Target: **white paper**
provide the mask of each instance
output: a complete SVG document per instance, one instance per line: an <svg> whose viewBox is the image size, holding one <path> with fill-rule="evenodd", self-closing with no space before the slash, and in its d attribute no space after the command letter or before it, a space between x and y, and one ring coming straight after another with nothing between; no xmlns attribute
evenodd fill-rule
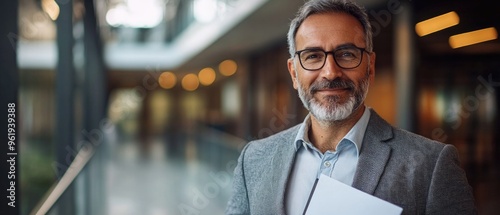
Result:
<svg viewBox="0 0 500 215"><path fill-rule="evenodd" d="M393 204L368 194L322 174L321 175L307 208L306 215L335 214L364 215L370 214L371 215L400 215L402 211L402 208Z"/></svg>

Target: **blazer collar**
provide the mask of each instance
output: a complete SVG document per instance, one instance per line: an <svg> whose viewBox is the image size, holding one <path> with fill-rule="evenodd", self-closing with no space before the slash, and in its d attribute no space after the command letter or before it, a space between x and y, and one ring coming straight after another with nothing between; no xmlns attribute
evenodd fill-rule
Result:
<svg viewBox="0 0 500 215"><path fill-rule="evenodd" d="M390 146L389 146L383 142L393 138L393 133L392 126L384 120L374 111L370 108L371 115L360 152L358 163L352 186L367 193L372 194L375 190L382 175L390 156L391 150Z"/></svg>
<svg viewBox="0 0 500 215"><path fill-rule="evenodd" d="M273 183L274 191L277 192L276 198L275 202L276 202L278 206L277 210L277 214L285 214L285 200L287 187L291 172L295 161L296 153L295 147L293 143L299 129L300 124L290 129L287 134L282 136L282 140L276 142L275 144L282 144L282 146L278 147L274 157L272 159L271 164L273 171L273 181L270 183Z"/></svg>
<svg viewBox="0 0 500 215"><path fill-rule="evenodd" d="M374 110L370 108L371 114L360 151L357 168L352 186L367 193L372 194L375 190L387 162L389 160L391 149L385 142L393 137L392 126L380 117ZM273 191L277 193L275 201L278 205L277 214L285 214L285 200L287 187L292 169L295 161L296 153L294 141L301 123L287 131L287 134L283 135L281 140L274 143L283 145L276 148L275 156L271 160L272 171L273 177L272 176Z"/></svg>

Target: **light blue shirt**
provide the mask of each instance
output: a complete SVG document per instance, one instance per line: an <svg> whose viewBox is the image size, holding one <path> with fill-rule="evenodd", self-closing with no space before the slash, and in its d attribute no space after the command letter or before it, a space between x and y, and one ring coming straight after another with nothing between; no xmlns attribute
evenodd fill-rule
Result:
<svg viewBox="0 0 500 215"><path fill-rule="evenodd" d="M365 106L365 110L362 116L349 132L347 133L337 146L335 151L327 151L323 154L309 141L308 132L311 126L310 114L305 119L299 130L294 142L296 147L296 156L294 165L288 186L286 200L286 210L288 215L302 214L308 199L315 180L322 174L326 175L343 183L351 186L353 180L363 139L370 116L369 108Z"/></svg>

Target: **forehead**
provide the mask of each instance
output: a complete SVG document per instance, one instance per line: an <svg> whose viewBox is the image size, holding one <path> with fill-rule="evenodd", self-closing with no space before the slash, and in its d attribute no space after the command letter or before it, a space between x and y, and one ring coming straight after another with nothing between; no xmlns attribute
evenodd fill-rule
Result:
<svg viewBox="0 0 500 215"><path fill-rule="evenodd" d="M365 47L365 44L363 28L360 22L354 17L346 13L338 12L333 12L327 13L314 14L306 18L297 31L295 39L297 50L314 47L328 50L333 49L340 45L351 43L359 47Z"/></svg>

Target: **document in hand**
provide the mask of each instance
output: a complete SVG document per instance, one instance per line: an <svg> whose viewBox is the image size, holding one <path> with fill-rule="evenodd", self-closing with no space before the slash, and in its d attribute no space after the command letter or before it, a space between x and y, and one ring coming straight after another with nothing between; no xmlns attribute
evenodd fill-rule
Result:
<svg viewBox="0 0 500 215"><path fill-rule="evenodd" d="M325 175L321 174L312 190L310 198L304 212L305 215L332 214L367 215L365 214L376 215L400 215L402 211L402 208L393 204L368 194L340 182Z"/></svg>

